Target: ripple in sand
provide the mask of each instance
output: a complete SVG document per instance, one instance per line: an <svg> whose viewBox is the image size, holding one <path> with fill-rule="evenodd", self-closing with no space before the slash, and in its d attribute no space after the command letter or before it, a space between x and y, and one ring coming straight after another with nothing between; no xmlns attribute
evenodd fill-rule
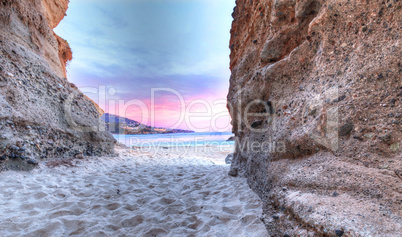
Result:
<svg viewBox="0 0 402 237"><path fill-rule="evenodd" d="M185 157L175 159L156 154L154 159L148 159L145 155L140 158L131 157L109 158L93 158L83 161L74 168L44 168L38 172L33 172L22 176L14 172L0 174L0 187L3 191L0 195L0 229L1 237L25 235L23 236L68 236L72 235L83 236L266 236L265 228L258 216L262 211L261 203L256 195L248 188L246 180L227 177L229 167L214 165L209 161L200 158L196 160ZM223 155L222 160L227 156Z"/></svg>

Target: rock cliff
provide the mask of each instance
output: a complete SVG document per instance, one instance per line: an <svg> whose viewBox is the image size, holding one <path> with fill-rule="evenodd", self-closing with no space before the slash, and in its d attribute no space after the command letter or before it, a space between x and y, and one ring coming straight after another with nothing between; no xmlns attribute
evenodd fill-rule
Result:
<svg viewBox="0 0 402 237"><path fill-rule="evenodd" d="M53 30L64 17L68 6L68 0L0 0L0 169L28 169L42 158L53 157L69 157L81 152L87 155L100 155L112 153L115 141L111 135L104 131L104 126L99 119L101 111L72 84L67 81L65 67L67 62L72 59L72 54L67 42L55 34Z"/></svg>
<svg viewBox="0 0 402 237"><path fill-rule="evenodd" d="M233 15L230 45L231 73L228 106L232 119L233 131L236 135L236 149L230 173L246 177L250 186L264 201L264 223L272 236L386 236L396 236L401 233L402 175L401 145L402 57L401 42L402 2L395 0L368 1L330 0L237 0Z"/></svg>

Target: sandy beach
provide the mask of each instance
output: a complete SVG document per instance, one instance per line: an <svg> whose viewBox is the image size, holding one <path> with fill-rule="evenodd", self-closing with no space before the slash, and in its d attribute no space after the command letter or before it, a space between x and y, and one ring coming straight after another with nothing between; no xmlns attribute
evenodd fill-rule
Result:
<svg viewBox="0 0 402 237"><path fill-rule="evenodd" d="M225 164L225 158L229 151L223 151L219 149L187 147L178 148L160 147L155 151L131 150L122 148L118 149L119 157L89 157L73 160L71 165L62 165L52 168L48 167L45 162L41 162L38 169L28 172L7 171L0 174L0 230L1 236L209 236L267 236L266 229L259 218L262 214L262 205L260 199L250 189L244 179L227 176L230 166Z"/></svg>

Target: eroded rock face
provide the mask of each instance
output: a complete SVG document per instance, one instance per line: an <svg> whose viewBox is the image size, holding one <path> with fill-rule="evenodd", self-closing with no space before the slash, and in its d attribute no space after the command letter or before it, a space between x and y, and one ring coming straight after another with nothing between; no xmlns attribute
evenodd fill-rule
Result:
<svg viewBox="0 0 402 237"><path fill-rule="evenodd" d="M68 0L0 0L0 170L9 168L18 169L27 169L31 167L29 160L40 161L41 158L52 157L69 157L81 152L87 155L100 155L112 153L115 142L114 138L104 130L103 124L99 122L99 109L77 89L75 85L68 82L65 75L65 64L73 57L67 42L56 35L53 30L64 17L68 6Z"/></svg>
<svg viewBox="0 0 402 237"><path fill-rule="evenodd" d="M265 202L264 212L266 226L273 236L314 234L334 236L341 233L345 236L394 235L401 232L401 147L402 89L401 40L402 2L392 0L379 1L317 0L267 0L255 1L237 0L231 32L231 75L228 103L237 145L231 169L248 178L249 184Z"/></svg>

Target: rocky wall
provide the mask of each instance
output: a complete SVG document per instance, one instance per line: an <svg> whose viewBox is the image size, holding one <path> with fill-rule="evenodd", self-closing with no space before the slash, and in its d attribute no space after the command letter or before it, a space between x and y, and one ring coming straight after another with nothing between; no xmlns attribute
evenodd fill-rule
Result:
<svg viewBox="0 0 402 237"><path fill-rule="evenodd" d="M0 0L0 170L9 169L29 169L43 159L58 157L70 157L80 153L90 156L112 154L115 142L114 138L104 130L104 126L99 118L103 112L99 109L79 91L77 87L66 79L66 63L72 59L72 53L67 42L56 35L53 30L64 17L68 6L68 0Z"/></svg>
<svg viewBox="0 0 402 237"><path fill-rule="evenodd" d="M247 177L249 185L264 201L264 222L272 236L314 236L397 236L401 231L402 178L401 153L402 54L400 37L402 24L402 2L395 0L368 1L330 0L237 0L233 15L230 45L231 73L228 106L232 119L233 131L236 135L236 150L230 174Z"/></svg>

